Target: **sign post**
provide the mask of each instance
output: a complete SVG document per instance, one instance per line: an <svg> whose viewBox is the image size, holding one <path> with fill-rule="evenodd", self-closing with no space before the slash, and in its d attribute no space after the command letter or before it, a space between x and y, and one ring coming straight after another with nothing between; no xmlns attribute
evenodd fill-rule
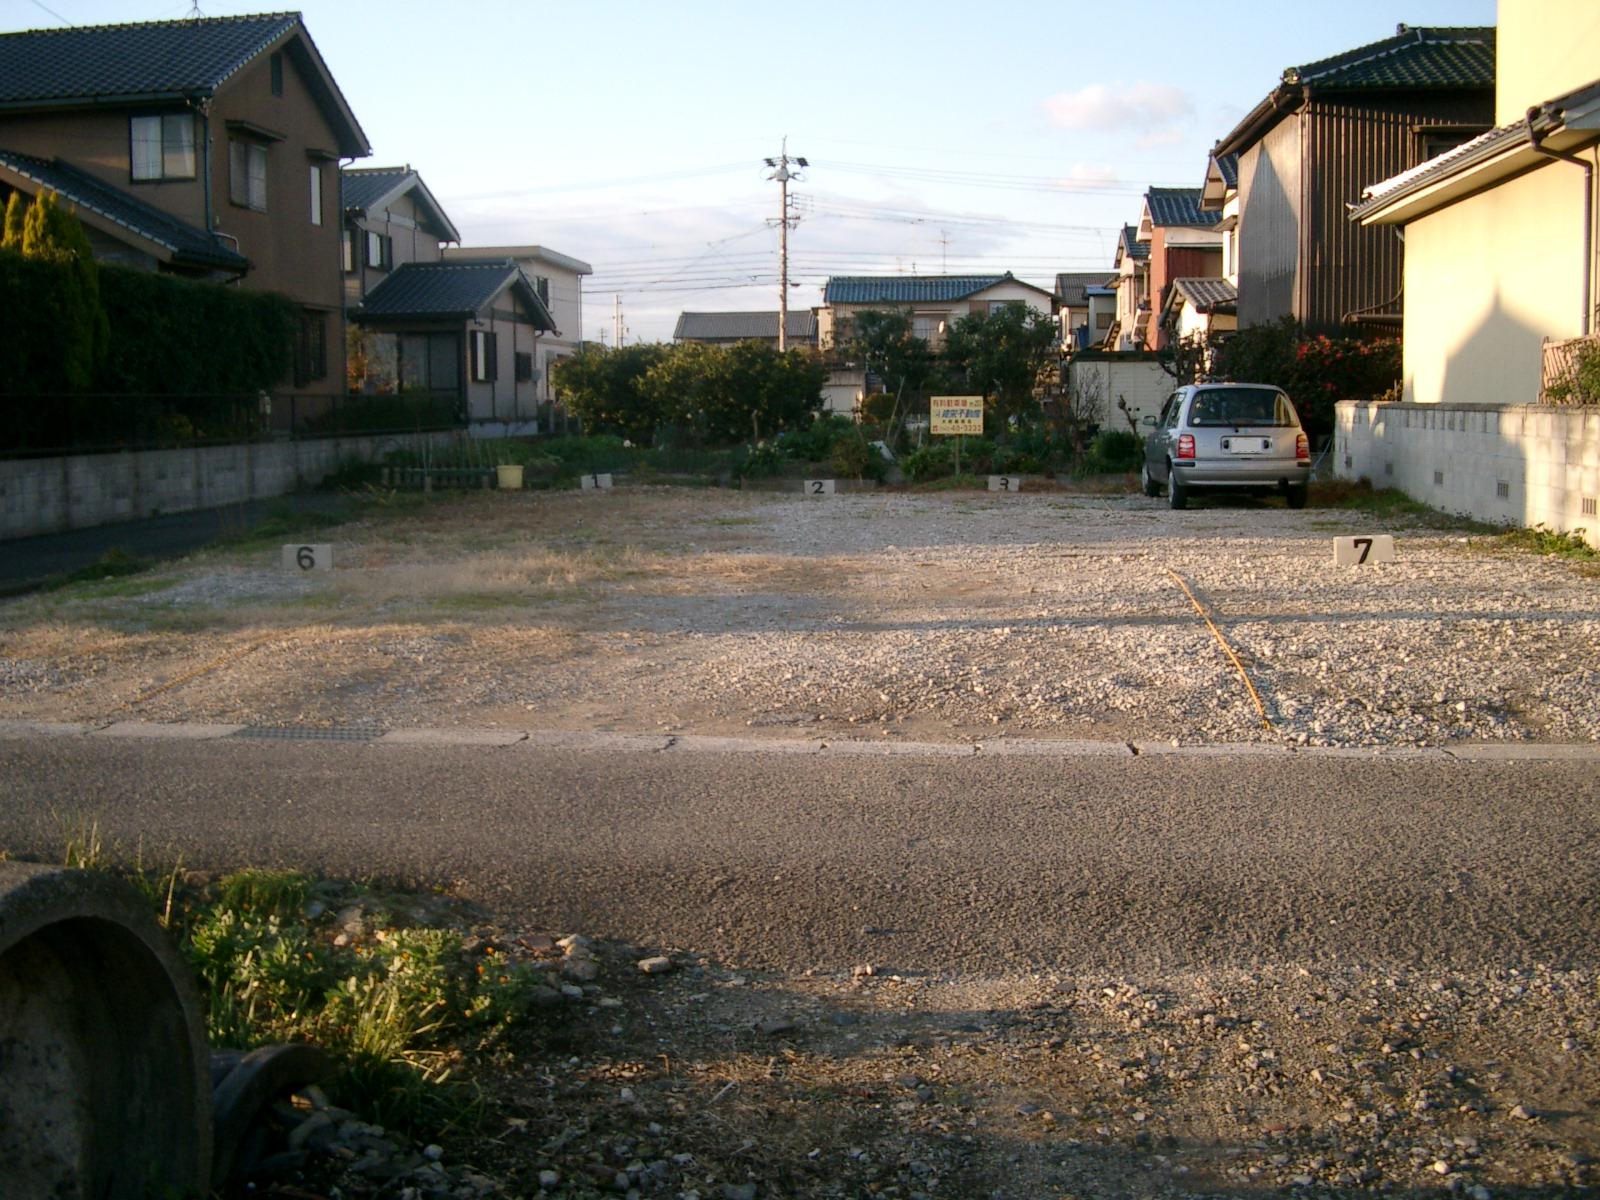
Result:
<svg viewBox="0 0 1600 1200"><path fill-rule="evenodd" d="M956 475L960 475L960 461L961 439L967 435L983 436L984 396L935 396L930 398L930 433L935 436L953 436L957 438L955 456Z"/></svg>

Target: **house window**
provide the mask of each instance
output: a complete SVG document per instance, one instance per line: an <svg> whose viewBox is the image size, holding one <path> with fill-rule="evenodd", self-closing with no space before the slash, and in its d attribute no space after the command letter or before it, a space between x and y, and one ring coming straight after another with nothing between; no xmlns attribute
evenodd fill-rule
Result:
<svg viewBox="0 0 1600 1200"><path fill-rule="evenodd" d="M194 119L188 112L154 116L137 116L130 119L131 158L131 178L136 181L171 179L193 179L196 174Z"/></svg>
<svg viewBox="0 0 1600 1200"><path fill-rule="evenodd" d="M987 310L990 315L995 315L1010 309L1020 309L1025 307L1024 302L1013 300L989 301Z"/></svg>
<svg viewBox="0 0 1600 1200"><path fill-rule="evenodd" d="M471 336L471 377L474 381L485 382L494 382L497 378L497 337L495 332L484 330L473 330Z"/></svg>
<svg viewBox="0 0 1600 1200"><path fill-rule="evenodd" d="M280 51L270 56L270 89L272 95L281 97L284 93L283 55Z"/></svg>
<svg viewBox="0 0 1600 1200"><path fill-rule="evenodd" d="M230 202L262 213L267 210L267 147L262 143L235 138L230 140Z"/></svg>
<svg viewBox="0 0 1600 1200"><path fill-rule="evenodd" d="M309 167L309 185L310 217L312 225L319 226L323 225L323 203L322 168L320 164L312 163Z"/></svg>
<svg viewBox="0 0 1600 1200"><path fill-rule="evenodd" d="M1112 314L1107 311L1100 311L1096 317L1096 328L1100 330L1105 330L1109 328L1112 320Z"/></svg>
<svg viewBox="0 0 1600 1200"><path fill-rule="evenodd" d="M933 312L935 313L914 313L912 320L912 336L930 344L934 343L944 331L945 321L945 313Z"/></svg>
<svg viewBox="0 0 1600 1200"><path fill-rule="evenodd" d="M365 266L387 270L392 264L392 239L385 235L369 230L365 236Z"/></svg>
<svg viewBox="0 0 1600 1200"><path fill-rule="evenodd" d="M550 282L548 277L536 276L534 279L535 290L540 299L544 304L548 305L550 301Z"/></svg>
<svg viewBox="0 0 1600 1200"><path fill-rule="evenodd" d="M342 231L341 262L343 271L347 274L353 274L356 268L355 257L355 241L354 230L345 227Z"/></svg>
<svg viewBox="0 0 1600 1200"><path fill-rule="evenodd" d="M327 378L326 313L304 310L300 316L296 347L295 370L295 387L303 387L313 381Z"/></svg>
<svg viewBox="0 0 1600 1200"><path fill-rule="evenodd" d="M533 355L528 352L515 352L515 382L531 382L533 378Z"/></svg>

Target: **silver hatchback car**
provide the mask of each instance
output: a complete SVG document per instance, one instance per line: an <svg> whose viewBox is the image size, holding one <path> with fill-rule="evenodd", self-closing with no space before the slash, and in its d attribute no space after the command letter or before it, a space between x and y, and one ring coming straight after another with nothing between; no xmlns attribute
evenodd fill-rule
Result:
<svg viewBox="0 0 1600 1200"><path fill-rule="evenodd" d="M1246 383L1215 383L1181 386L1168 397L1159 418L1145 418L1155 428L1146 436L1142 480L1144 494L1154 497L1166 488L1171 509L1182 509L1195 491L1216 490L1282 493L1291 509L1305 506L1311 469L1309 441L1289 397L1275 386Z"/></svg>

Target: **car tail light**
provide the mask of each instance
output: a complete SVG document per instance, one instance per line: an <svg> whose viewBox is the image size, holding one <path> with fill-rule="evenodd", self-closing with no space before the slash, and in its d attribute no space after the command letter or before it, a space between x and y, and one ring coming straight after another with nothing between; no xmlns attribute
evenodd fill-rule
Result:
<svg viewBox="0 0 1600 1200"><path fill-rule="evenodd" d="M1310 458L1309 442L1306 434L1302 432L1296 435L1296 462L1309 464Z"/></svg>
<svg viewBox="0 0 1600 1200"><path fill-rule="evenodd" d="M1195 440L1192 434L1181 434L1178 439L1176 451L1176 457L1180 459L1193 460L1195 456Z"/></svg>

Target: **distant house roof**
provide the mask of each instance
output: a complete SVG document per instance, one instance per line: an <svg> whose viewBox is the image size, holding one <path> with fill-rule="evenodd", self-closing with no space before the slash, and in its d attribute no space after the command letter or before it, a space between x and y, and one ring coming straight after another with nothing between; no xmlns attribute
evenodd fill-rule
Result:
<svg viewBox="0 0 1600 1200"><path fill-rule="evenodd" d="M81 107L188 101L210 96L261 53L281 46L302 71L339 138L339 154L355 158L370 153L368 141L311 40L298 13L271 14L38 30L0 35L0 110Z"/></svg>
<svg viewBox="0 0 1600 1200"><path fill-rule="evenodd" d="M381 209L408 193L413 196L413 201L432 220L441 241L460 242L460 234L414 169L406 167L347 168L341 172L344 206L347 211L363 215Z"/></svg>
<svg viewBox="0 0 1600 1200"><path fill-rule="evenodd" d="M1236 286L1225 279L1184 277L1171 281L1175 294L1180 295L1190 306L1203 313L1231 313L1236 311L1238 292Z"/></svg>
<svg viewBox="0 0 1600 1200"><path fill-rule="evenodd" d="M1220 213L1203 211L1200 206L1202 188L1167 188L1151 187L1144 197L1153 227L1190 227L1209 228L1220 220Z"/></svg>
<svg viewBox="0 0 1600 1200"><path fill-rule="evenodd" d="M115 236L130 235L149 244L151 249L177 265L217 269L242 273L248 268L248 259L221 240L57 159L51 161L0 149L0 181L26 185L22 191L53 190L89 224Z"/></svg>
<svg viewBox="0 0 1600 1200"><path fill-rule="evenodd" d="M403 264L372 289L351 316L358 322L391 322L399 320L466 320L475 316L506 290L514 290L535 315L534 324L545 331L558 332L553 319L528 278L515 261L504 259L479 262L415 262Z"/></svg>
<svg viewBox="0 0 1600 1200"><path fill-rule="evenodd" d="M514 259L522 262L533 260L579 275L593 275L593 268L589 263L555 251L547 247L534 245L510 245L486 247L445 247L442 253L444 258L465 260L494 258L499 259Z"/></svg>
<svg viewBox="0 0 1600 1200"><path fill-rule="evenodd" d="M1087 303L1087 298L1090 292L1104 292L1107 278L1106 271L1093 272L1061 273L1056 275L1055 295L1063 306L1081 307Z"/></svg>
<svg viewBox="0 0 1600 1200"><path fill-rule="evenodd" d="M1304 103L1308 93L1337 91L1474 90L1492 92L1495 82L1496 31L1494 27L1409 27L1401 24L1393 37L1304 65L1284 69L1280 83L1216 145L1218 154L1236 153L1249 148L1287 113Z"/></svg>
<svg viewBox="0 0 1600 1200"><path fill-rule="evenodd" d="M1132 225L1124 225L1119 235L1118 250L1118 256L1126 256L1135 260L1147 260L1150 253L1150 243L1138 240L1137 227Z"/></svg>
<svg viewBox="0 0 1600 1200"><path fill-rule="evenodd" d="M1205 180L1201 190L1200 207L1203 212L1220 212L1228 195L1238 190L1238 154L1228 154L1220 156L1213 154L1208 159Z"/></svg>
<svg viewBox="0 0 1600 1200"><path fill-rule="evenodd" d="M961 300L1009 281L1049 296L1045 290L1015 279L1010 272L999 275L963 276L837 276L828 278L824 291L824 304L905 304L946 302Z"/></svg>
<svg viewBox="0 0 1600 1200"><path fill-rule="evenodd" d="M776 340L778 327L778 311L749 312L681 312L674 333L674 341L701 341ZM817 315L809 310L788 312L785 328L787 340L813 342L817 340Z"/></svg>

